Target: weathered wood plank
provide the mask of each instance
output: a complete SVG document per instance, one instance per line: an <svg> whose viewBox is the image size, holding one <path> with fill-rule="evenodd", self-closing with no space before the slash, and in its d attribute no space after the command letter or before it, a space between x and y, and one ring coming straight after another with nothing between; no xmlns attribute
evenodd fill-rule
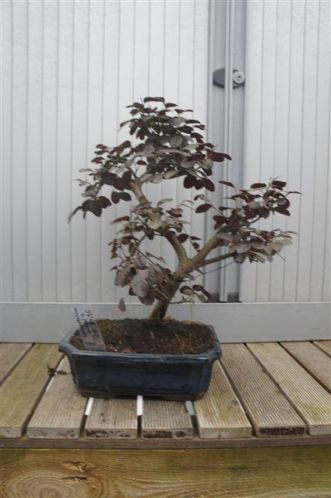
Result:
<svg viewBox="0 0 331 498"><path fill-rule="evenodd" d="M24 355L31 347L31 343L0 343L0 385L11 371L17 364Z"/></svg>
<svg viewBox="0 0 331 498"><path fill-rule="evenodd" d="M87 419L85 426L85 433L86 437L97 439L104 438L137 438L138 422L136 412L136 399L94 399L91 412Z"/></svg>
<svg viewBox="0 0 331 498"><path fill-rule="evenodd" d="M331 449L327 447L288 447L286 448L267 448L215 450L195 450L175 451L171 450L141 451L91 450L4 450L3 458L0 458L3 496L10 498L38 497L43 498L68 497L73 498L122 497L185 498L189 497L236 498L295 498L329 497L331 484L330 465Z"/></svg>
<svg viewBox="0 0 331 498"><path fill-rule="evenodd" d="M141 449L147 450L156 449L196 449L239 448L277 447L288 446L308 446L327 445L331 446L331 435L319 435L315 436L309 435L298 436L266 437L224 438L200 438L197 434L190 438L159 438L145 439L140 437L134 438L102 438L84 437L69 439L27 438L26 436L19 438L0 438L0 448L45 449L53 448L58 449Z"/></svg>
<svg viewBox="0 0 331 498"><path fill-rule="evenodd" d="M194 402L194 409L195 409L199 434L201 438L224 438L249 437L252 433L252 428L250 423L223 370L219 362L214 362L212 377L208 391L202 399Z"/></svg>
<svg viewBox="0 0 331 498"><path fill-rule="evenodd" d="M12 373L0 387L0 437L20 437L23 429L33 409L49 379L48 374L48 367L55 368L61 357L56 345L37 344L33 347L21 361Z"/></svg>
<svg viewBox="0 0 331 498"><path fill-rule="evenodd" d="M193 435L193 428L191 418L186 409L184 402L156 400L144 400L142 422L142 438L191 438Z"/></svg>
<svg viewBox="0 0 331 498"><path fill-rule="evenodd" d="M59 366L56 373L46 391L40 401L27 427L27 436L33 438L75 438L79 437L80 429L84 415L84 410L86 403L86 399L79 394L75 388L71 374L68 360L65 358Z"/></svg>
<svg viewBox="0 0 331 498"><path fill-rule="evenodd" d="M248 349L242 344L224 344L222 362L226 370L253 425L256 435L264 437L269 436L299 435L306 433L306 426L285 396L278 388Z"/></svg>
<svg viewBox="0 0 331 498"><path fill-rule="evenodd" d="M288 351L322 384L331 392L331 358L320 349L310 342L283 342L282 345Z"/></svg>
<svg viewBox="0 0 331 498"><path fill-rule="evenodd" d="M314 344L330 356L331 356L331 340L323 340L319 341L313 341Z"/></svg>
<svg viewBox="0 0 331 498"><path fill-rule="evenodd" d="M288 398L295 407L306 422L310 434L331 434L331 396L309 373L278 344L274 343L249 343L249 348L279 386L282 391Z"/></svg>

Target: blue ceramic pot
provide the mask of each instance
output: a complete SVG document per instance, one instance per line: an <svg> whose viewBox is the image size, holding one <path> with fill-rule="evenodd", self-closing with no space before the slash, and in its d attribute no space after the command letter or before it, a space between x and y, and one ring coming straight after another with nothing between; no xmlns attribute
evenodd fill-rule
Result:
<svg viewBox="0 0 331 498"><path fill-rule="evenodd" d="M192 354L154 354L132 353L121 353L81 350L72 345L70 341L75 332L70 333L59 345L59 350L68 356L74 381L79 392L84 396L98 397L133 396L140 395L158 397L174 400L195 400L201 398L209 387L213 362L221 356L220 344L213 328L209 326L213 335L213 346L208 350L202 353Z"/></svg>

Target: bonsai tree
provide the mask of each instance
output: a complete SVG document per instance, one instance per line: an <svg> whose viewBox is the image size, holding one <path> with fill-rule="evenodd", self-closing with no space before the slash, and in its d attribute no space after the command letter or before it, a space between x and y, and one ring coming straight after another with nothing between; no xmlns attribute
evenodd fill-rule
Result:
<svg viewBox="0 0 331 498"><path fill-rule="evenodd" d="M220 181L231 193L226 200L219 199L216 205L207 195L216 189L212 176L214 165L232 159L228 154L216 151L212 143L206 142L202 133L205 127L197 120L186 114L192 110L184 110L160 97L145 97L142 102L135 102L129 106L131 118L119 125L128 128L133 141L127 140L113 148L102 144L97 145L92 168L83 169L88 180L78 180L84 189L83 196L85 200L71 213L70 218L78 211L82 211L84 218L89 211L99 218L105 209L122 202L132 202L128 207L128 214L115 219L113 223L118 226L115 236L109 244L112 258L116 259L115 272L115 285L128 288L129 295L135 295L145 305L154 305L149 318L159 320L164 318L168 307L178 290L184 302L197 298L204 302L210 298L208 291L200 284L194 284L194 279L207 266L230 258L240 265L246 260L253 262L271 261L287 245L291 243L291 233L277 229L263 230L255 225L259 220L268 218L275 213L288 216L290 204L285 182L278 179L272 179L265 183L254 183L244 190L227 181ZM184 201L177 206L171 205L172 199L162 199L153 204L146 195L144 188L147 183L155 184L179 177L183 179L183 188L194 190L193 201ZM184 206L203 216L208 210L213 213L213 235L204 243L199 236L185 232ZM177 264L174 270L170 270L163 258L146 250L145 240L154 240L157 236L165 239L176 255ZM125 311L125 303L122 297L119 302L119 309ZM193 246L193 256L189 257L188 244Z"/></svg>

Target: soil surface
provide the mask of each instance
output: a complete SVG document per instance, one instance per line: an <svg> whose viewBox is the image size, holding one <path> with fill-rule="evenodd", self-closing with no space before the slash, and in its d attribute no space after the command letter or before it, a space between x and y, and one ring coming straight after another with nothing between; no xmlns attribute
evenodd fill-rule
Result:
<svg viewBox="0 0 331 498"><path fill-rule="evenodd" d="M170 320L157 321L147 320L132 319L114 320L105 319L96 321L102 335L108 352L129 353L181 354L191 354L204 352L213 346L213 332L208 326L199 323ZM85 350L84 346L77 330L70 343L78 349Z"/></svg>

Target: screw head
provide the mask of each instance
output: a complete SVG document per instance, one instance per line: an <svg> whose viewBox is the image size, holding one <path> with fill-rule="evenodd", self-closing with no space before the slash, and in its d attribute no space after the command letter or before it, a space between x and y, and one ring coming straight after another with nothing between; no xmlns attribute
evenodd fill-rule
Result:
<svg viewBox="0 0 331 498"><path fill-rule="evenodd" d="M241 71L235 71L233 74L233 82L238 85L240 85L244 83L245 79L244 73Z"/></svg>

